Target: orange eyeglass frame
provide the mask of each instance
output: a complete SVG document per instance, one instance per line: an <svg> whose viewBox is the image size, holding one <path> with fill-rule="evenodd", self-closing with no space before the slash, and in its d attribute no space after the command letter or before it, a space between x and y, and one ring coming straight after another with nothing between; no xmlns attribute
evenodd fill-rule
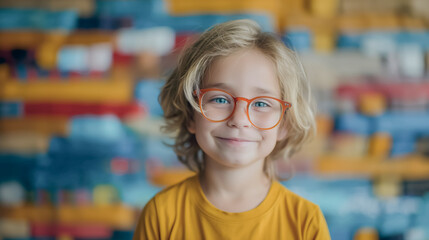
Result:
<svg viewBox="0 0 429 240"><path fill-rule="evenodd" d="M240 100L247 102L246 113L248 119L251 124L256 128L263 130L269 130L275 128L281 121L285 113L288 109L292 107L292 104L286 101L284 101L280 99L268 96L258 96L254 98L250 99L242 97L235 97L230 93L224 90L215 88L208 88L206 89L200 89L199 93L198 94L196 90L194 90L193 95L198 97L199 107L202 114L206 119L212 122L222 122L227 120L232 117L235 111L235 109L237 105L237 101ZM281 103L282 109L282 114L279 120L273 127L267 128L262 128L255 126L253 122L250 119L249 113L248 110L250 106L250 103L256 99L258 98L269 98L277 101ZM211 91L218 91L223 92L231 96L234 100L234 108L229 116L224 119L220 120L212 120L205 116L204 112L202 108L202 97L205 93Z"/></svg>

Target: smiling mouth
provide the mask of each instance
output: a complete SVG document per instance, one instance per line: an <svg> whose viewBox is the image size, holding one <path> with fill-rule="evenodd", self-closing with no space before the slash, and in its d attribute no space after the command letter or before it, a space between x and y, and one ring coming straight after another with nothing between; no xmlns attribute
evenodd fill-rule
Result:
<svg viewBox="0 0 429 240"><path fill-rule="evenodd" d="M229 138L217 137L218 139L226 141L240 143L254 142L256 141L243 139L233 138Z"/></svg>

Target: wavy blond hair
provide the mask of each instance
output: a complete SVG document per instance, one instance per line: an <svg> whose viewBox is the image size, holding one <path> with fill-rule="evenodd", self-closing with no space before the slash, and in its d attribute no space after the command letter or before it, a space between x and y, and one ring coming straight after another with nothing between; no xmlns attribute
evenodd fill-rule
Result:
<svg viewBox="0 0 429 240"><path fill-rule="evenodd" d="M182 53L177 66L167 80L160 93L159 100L164 112L166 125L162 128L164 132L175 136L174 150L180 161L193 171L199 172L204 169L204 155L197 142L194 134L190 133L187 128L189 121L192 121L194 111L200 112L199 105L193 95L193 90L198 90L212 62L217 58L228 56L242 49L257 49L271 59L275 65L281 91L281 97L292 104L282 124L287 130L287 135L285 139L277 142L275 147L271 154L266 158L264 170L271 179L278 177L274 169L274 160L282 160L287 161L291 155L299 149L305 141L315 134L315 122L309 86L302 66L295 53L284 45L282 41L274 34L262 32L260 27L256 22L249 20L235 20L216 25L206 31L191 45Z"/></svg>

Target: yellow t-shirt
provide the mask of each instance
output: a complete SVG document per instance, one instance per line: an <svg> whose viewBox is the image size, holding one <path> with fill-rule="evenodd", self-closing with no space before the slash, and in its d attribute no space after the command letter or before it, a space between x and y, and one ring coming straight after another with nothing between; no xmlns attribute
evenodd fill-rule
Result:
<svg viewBox="0 0 429 240"><path fill-rule="evenodd" d="M260 205L249 211L238 213L231 213L220 210L213 206L206 198L200 186L198 176L193 176L182 182L161 191L147 203L142 212L134 234L133 240L154 239L213 239L217 240L224 239L276 239L299 240L330 239L329 232L324 218L318 206L293 193L284 187L278 182L274 180L266 197Z"/></svg>

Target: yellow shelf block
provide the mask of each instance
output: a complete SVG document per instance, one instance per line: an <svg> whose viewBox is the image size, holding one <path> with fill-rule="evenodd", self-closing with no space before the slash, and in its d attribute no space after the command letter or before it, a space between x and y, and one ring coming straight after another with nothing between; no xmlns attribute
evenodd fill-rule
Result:
<svg viewBox="0 0 429 240"><path fill-rule="evenodd" d="M339 6L338 8L339 2L339 0L312 0L310 4L311 12L315 15L321 17L334 17L338 14Z"/></svg>
<svg viewBox="0 0 429 240"><path fill-rule="evenodd" d="M7 219L17 221L26 221L32 223L49 223L72 224L95 224L106 225L115 229L120 229L129 230L133 228L136 221L137 216L133 208L124 205L116 204L114 205L92 206L93 205L81 206L56 206L48 205L40 206L28 205L12 207L0 207L0 219Z"/></svg>
<svg viewBox="0 0 429 240"><path fill-rule="evenodd" d="M35 48L43 41L44 35L44 33L32 31L34 32L28 31L10 31L8 32L0 31L0 49L4 49L6 50L16 48Z"/></svg>
<svg viewBox="0 0 429 240"><path fill-rule="evenodd" d="M16 48L31 49L37 49L37 53L42 48L47 48L57 50L63 45L88 45L100 43L114 43L115 39L115 33L111 31L93 31L89 32L83 31L78 31L69 33L58 31L48 32L50 33L35 31L23 31L4 31L0 32L0 49L8 50Z"/></svg>
<svg viewBox="0 0 429 240"><path fill-rule="evenodd" d="M68 126L68 120L65 118L40 117L33 117L31 118L22 118L4 119L0 119L0 132L3 133L26 132L35 133L49 136L54 135L67 136L69 131Z"/></svg>
<svg viewBox="0 0 429 240"><path fill-rule="evenodd" d="M28 239L31 235L31 230L30 226L27 221L20 220L0 219L0 229L1 237L9 239Z"/></svg>
<svg viewBox="0 0 429 240"><path fill-rule="evenodd" d="M223 14L228 13L259 12L265 12L272 15L274 19L276 19L278 24L282 23L286 8L284 3L289 1L285 0L224 0L210 1L188 0L170 0L168 3L169 8L169 12L174 15L179 15L201 13L219 13Z"/></svg>
<svg viewBox="0 0 429 240"><path fill-rule="evenodd" d="M97 30L95 31L90 31L92 32L84 31L76 31L69 35L65 41L65 44L71 44L71 45L75 44L82 45L80 44L87 45L88 45L100 43L114 43L115 39L116 36L114 32L108 31Z"/></svg>
<svg viewBox="0 0 429 240"><path fill-rule="evenodd" d="M0 207L0 219L6 219L18 221L20 220L35 223L50 223L55 222L56 218L56 210L54 206L46 205L42 206L24 205L23 206L5 207Z"/></svg>
<svg viewBox="0 0 429 240"><path fill-rule="evenodd" d="M17 1L0 1L0 8L10 8L39 9L57 11L69 10L72 9L78 12L80 16L90 16L93 14L95 6L94 0L77 0L69 1L47 0L19 0Z"/></svg>
<svg viewBox="0 0 429 240"><path fill-rule="evenodd" d="M116 205L78 206L62 206L58 208L58 219L59 223L68 224L88 224L93 223L110 226L115 229L132 229L136 221L136 215L134 210L130 207L124 206L125 205L116 204Z"/></svg>
<svg viewBox="0 0 429 240"><path fill-rule="evenodd" d="M376 30L396 30L400 29L400 23L399 18L397 15L393 14L366 14L365 16L368 23L368 25L369 29Z"/></svg>
<svg viewBox="0 0 429 240"><path fill-rule="evenodd" d="M47 9L53 11L59 11L68 10L72 9L78 12L80 16L91 16L94 14L94 10L96 7L95 5L95 1L91 0L78 0L68 1L48 0L44 0L42 1L38 0L37 3L38 8Z"/></svg>
<svg viewBox="0 0 429 240"><path fill-rule="evenodd" d="M49 141L50 137L45 135L35 134L37 133L19 132L14 133L6 133L8 134L2 133L0 135L0 153L28 154L33 154L42 153L46 153L49 146Z"/></svg>
<svg viewBox="0 0 429 240"><path fill-rule="evenodd" d="M313 30L314 37L313 42L313 46L315 50L319 52L323 52L327 53L332 52L335 50L336 32L331 28L332 29L326 28L317 28Z"/></svg>
<svg viewBox="0 0 429 240"><path fill-rule="evenodd" d="M347 15L343 15L339 16L337 22L336 20L336 24L337 26L339 31L344 32L365 32L368 27L368 22L366 18L361 14L345 14Z"/></svg>
<svg viewBox="0 0 429 240"><path fill-rule="evenodd" d="M24 83L16 80L0 83L0 100L7 101L14 101L18 100L27 101L57 101L70 102L93 103L109 102L112 103L129 103L132 99L132 84L130 80L126 79L121 79L120 81L116 81L100 79L79 79L74 80L72 79L65 81L57 81L38 79L37 81Z"/></svg>
<svg viewBox="0 0 429 240"><path fill-rule="evenodd" d="M231 12L242 12L248 10L268 10L268 12L279 12L273 8L278 6L283 1L277 0L267 0L263 1L259 0L227 0L209 1L187 0L170 0L169 5L171 13L179 14L184 13L207 12L216 12L220 13Z"/></svg>
<svg viewBox="0 0 429 240"><path fill-rule="evenodd" d="M426 24L424 20L420 18L405 16L401 16L399 19L400 24L402 28L409 30L418 31L425 31L426 29Z"/></svg>
<svg viewBox="0 0 429 240"><path fill-rule="evenodd" d="M429 160L422 156L414 155L405 157L392 159L384 159L376 157L354 158L345 158L340 156L326 155L319 158L316 162L315 168L318 173L323 174L351 175L358 176L362 175L376 177L386 175L394 175L404 179L416 180L417 179L429 179Z"/></svg>
<svg viewBox="0 0 429 240"><path fill-rule="evenodd" d="M6 79L8 79L10 75L10 73L8 65L4 64L0 64L0 83L6 81Z"/></svg>
<svg viewBox="0 0 429 240"><path fill-rule="evenodd" d="M159 172L150 177L150 182L155 185L160 186L169 186L180 182L194 175L195 175L195 173L187 169L181 168L173 168L167 169L169 168L164 168Z"/></svg>

